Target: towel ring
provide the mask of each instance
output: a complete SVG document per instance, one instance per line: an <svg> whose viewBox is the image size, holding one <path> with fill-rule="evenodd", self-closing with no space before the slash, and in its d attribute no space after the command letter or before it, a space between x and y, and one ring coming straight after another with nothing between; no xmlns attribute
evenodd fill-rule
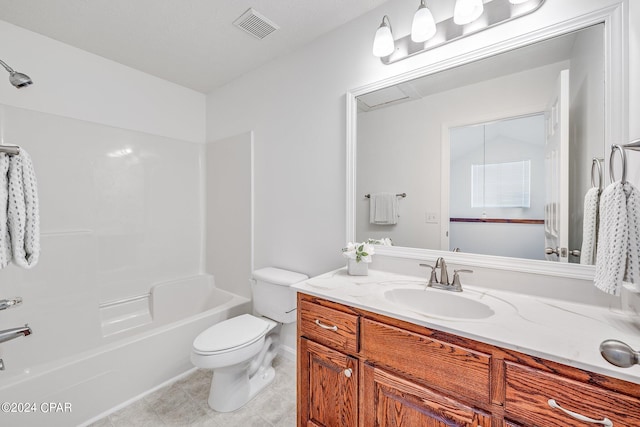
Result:
<svg viewBox="0 0 640 427"><path fill-rule="evenodd" d="M609 161L609 168L611 183L615 182L615 179L613 171L613 160L615 151L617 150L620 152L622 161L622 170L621 183L624 184L626 183L626 159L625 150L622 146L618 145L611 145L611 151Z"/></svg>
<svg viewBox="0 0 640 427"><path fill-rule="evenodd" d="M602 163L601 165L602 159L594 157L592 160L591 173L591 183L592 187L602 190L603 186L603 178ZM597 169L598 182L597 187L595 183L595 178L594 167L598 168Z"/></svg>

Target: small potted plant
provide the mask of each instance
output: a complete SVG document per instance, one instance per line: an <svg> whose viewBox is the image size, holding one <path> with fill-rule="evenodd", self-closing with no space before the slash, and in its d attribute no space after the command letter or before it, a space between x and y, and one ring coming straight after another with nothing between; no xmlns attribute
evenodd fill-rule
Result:
<svg viewBox="0 0 640 427"><path fill-rule="evenodd" d="M356 243L349 242L346 247L342 249L343 256L348 257L347 269L348 267L348 274L353 275L368 275L368 265L372 260L371 255L375 254L374 246L368 242Z"/></svg>

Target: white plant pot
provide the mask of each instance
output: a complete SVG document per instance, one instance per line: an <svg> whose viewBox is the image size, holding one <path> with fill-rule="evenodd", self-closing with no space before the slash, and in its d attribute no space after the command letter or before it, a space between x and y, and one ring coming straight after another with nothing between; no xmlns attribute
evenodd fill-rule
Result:
<svg viewBox="0 0 640 427"><path fill-rule="evenodd" d="M347 266L349 275L353 275L364 276L368 275L368 263L362 261L358 262L354 259L348 259L348 263Z"/></svg>

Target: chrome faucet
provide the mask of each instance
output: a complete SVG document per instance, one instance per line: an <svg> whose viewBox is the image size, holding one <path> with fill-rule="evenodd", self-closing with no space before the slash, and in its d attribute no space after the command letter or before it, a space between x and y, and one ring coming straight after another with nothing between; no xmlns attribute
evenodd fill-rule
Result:
<svg viewBox="0 0 640 427"><path fill-rule="evenodd" d="M21 336L29 336L32 332L31 328L26 324L22 327L14 328L0 331L0 343L12 340Z"/></svg>
<svg viewBox="0 0 640 427"><path fill-rule="evenodd" d="M446 263L443 257L439 257L436 262L435 268L440 268L440 279L439 283L442 285L449 285L449 281Z"/></svg>
<svg viewBox="0 0 640 427"><path fill-rule="evenodd" d="M463 290L458 273L472 273L472 270L464 269L454 270L454 274L452 283L449 283L447 268L444 258L439 257L436 262L435 266L424 264L420 264L420 266L432 268L430 278L426 286L450 291L459 292ZM437 280L436 268L440 268L440 280Z"/></svg>

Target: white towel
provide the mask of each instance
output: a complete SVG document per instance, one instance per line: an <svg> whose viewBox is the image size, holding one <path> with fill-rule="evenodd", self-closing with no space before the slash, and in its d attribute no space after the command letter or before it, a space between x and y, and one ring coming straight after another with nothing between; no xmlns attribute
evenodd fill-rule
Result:
<svg viewBox="0 0 640 427"><path fill-rule="evenodd" d="M598 204L600 196L600 192L599 188L591 188L586 193L584 201L583 218L583 225L582 244L580 258L580 264L593 265L595 261L598 223Z"/></svg>
<svg viewBox="0 0 640 427"><path fill-rule="evenodd" d="M397 224L398 218L398 204L397 195L390 193L379 193L370 195L370 224L389 225Z"/></svg>
<svg viewBox="0 0 640 427"><path fill-rule="evenodd" d="M621 290L623 278L625 273L628 247L628 238L629 232L627 212L627 199L622 182L614 182L604 189L600 199L600 220L596 260L596 269L594 283L600 290L615 295L619 295Z"/></svg>
<svg viewBox="0 0 640 427"><path fill-rule="evenodd" d="M36 179L31 160L25 150L21 148L20 154L9 157L8 183L9 191L7 213L7 220L12 250L13 262L22 268L32 268L37 264L40 252L39 203L37 193Z"/></svg>
<svg viewBox="0 0 640 427"><path fill-rule="evenodd" d="M628 226L628 242L626 264L625 274L623 280L634 284L636 289L640 292L640 200L640 191L634 186L628 182L624 184L624 189L626 197Z"/></svg>
<svg viewBox="0 0 640 427"><path fill-rule="evenodd" d="M0 269L6 267L11 260L11 244L7 221L7 207L9 194L8 185L9 156L5 153L0 153Z"/></svg>

